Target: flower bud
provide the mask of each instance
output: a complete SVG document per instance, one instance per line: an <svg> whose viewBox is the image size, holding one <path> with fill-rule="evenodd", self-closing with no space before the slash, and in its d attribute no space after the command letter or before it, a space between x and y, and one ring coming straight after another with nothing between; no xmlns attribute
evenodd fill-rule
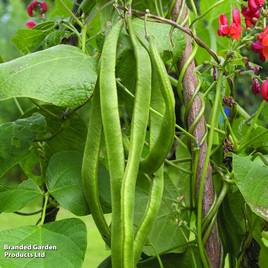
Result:
<svg viewBox="0 0 268 268"><path fill-rule="evenodd" d="M26 25L26 27L31 29L35 27L37 24L34 20L28 20L25 25Z"/></svg>
<svg viewBox="0 0 268 268"><path fill-rule="evenodd" d="M252 91L254 95L256 95L260 94L261 90L261 86L257 78L253 78L252 83Z"/></svg>

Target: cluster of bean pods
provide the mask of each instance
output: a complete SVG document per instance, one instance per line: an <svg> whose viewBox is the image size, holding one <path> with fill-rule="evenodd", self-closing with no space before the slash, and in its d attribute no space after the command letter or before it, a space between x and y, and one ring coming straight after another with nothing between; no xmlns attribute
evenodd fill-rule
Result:
<svg viewBox="0 0 268 268"><path fill-rule="evenodd" d="M91 103L87 139L85 147L82 169L82 178L88 204L93 218L106 244L111 247L112 268L135 268L139 260L145 243L161 203L164 185L164 173L163 164L173 144L175 127L175 102L172 87L164 64L160 56L153 36L147 36L147 43L146 47L137 36L132 24L132 17L128 14L125 20L119 20L112 28L105 40L102 52L98 80ZM118 96L116 78L116 58L119 36L125 26L133 48L136 64L136 84L134 104L132 115L129 147L127 155L124 149L118 102ZM103 134L110 178L112 207L112 218L111 227L107 223L100 203L98 187L98 170L99 156ZM150 178L151 187L147 206L140 226L134 229L135 188L140 173ZM143 157L144 147L146 143L147 132L149 132L149 152ZM152 113L153 108L159 113Z"/></svg>

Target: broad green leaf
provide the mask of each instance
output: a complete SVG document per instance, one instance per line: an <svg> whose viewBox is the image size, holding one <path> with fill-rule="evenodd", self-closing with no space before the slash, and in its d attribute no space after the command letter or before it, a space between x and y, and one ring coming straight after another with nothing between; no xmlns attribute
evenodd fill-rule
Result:
<svg viewBox="0 0 268 268"><path fill-rule="evenodd" d="M33 141L43 134L46 128L46 122L44 117L40 114L36 113L30 117L16 120L17 121L0 124L0 158L1 162L0 169L0 177L10 168L12 167L25 157L30 151L33 144Z"/></svg>
<svg viewBox="0 0 268 268"><path fill-rule="evenodd" d="M5 230L0 232L0 266L7 268L22 268L20 267L35 268L61 267L70 268L80 268L83 262L87 245L86 234L86 226L81 220L72 218L51 223L45 224L41 226L25 226L13 229ZM24 250L5 250L3 245L14 246L21 246L19 245L31 246L33 249ZM29 254L29 257L8 257L7 254ZM46 249L34 249L33 248L38 246L49 246L57 248L48 250ZM45 257L35 257L35 254L41 254L44 253Z"/></svg>
<svg viewBox="0 0 268 268"><path fill-rule="evenodd" d="M19 29L16 33L12 40L20 51L24 54L26 54L38 48L44 39L47 34L45 31L34 29Z"/></svg>
<svg viewBox="0 0 268 268"><path fill-rule="evenodd" d="M36 148L35 148L19 163L21 168L27 177L32 179L37 185L41 185L44 181L44 179L41 175L41 164L40 157Z"/></svg>
<svg viewBox="0 0 268 268"><path fill-rule="evenodd" d="M60 45L38 52L32 53L6 63L0 64L0 100L16 97L27 97L50 103L59 106L70 107L78 106L86 102L93 92L97 76L96 71L96 63L93 58L85 55L76 47L65 45Z"/></svg>
<svg viewBox="0 0 268 268"><path fill-rule="evenodd" d="M85 215L89 214L89 210L83 193L81 177L82 154L80 152L70 151L55 153L50 159L47 169L48 189L49 193L57 200L62 207L69 210L73 213L79 216Z"/></svg>
<svg viewBox="0 0 268 268"><path fill-rule="evenodd" d="M236 184L239 189L245 200L253 211L258 215L262 217L267 221L268 221L268 168L261 160L257 158L252 162L250 156L240 156L233 154L233 167L235 180Z"/></svg>
<svg viewBox="0 0 268 268"><path fill-rule="evenodd" d="M29 203L31 202L35 202L41 198L42 198L42 194L41 191L35 183L30 179L28 179L17 185L2 185L0 182L0 212L13 212L19 210Z"/></svg>
<svg viewBox="0 0 268 268"><path fill-rule="evenodd" d="M81 173L82 161L83 153L75 151L62 151L64 152L59 152L53 155L49 161L47 172L48 185L48 189L51 195L59 202L61 206L69 210L73 213L79 216L86 215L90 213L87 205L82 186ZM99 169L99 187L100 199L104 213L111 213L111 203L109 179L109 175L107 171L100 162Z"/></svg>

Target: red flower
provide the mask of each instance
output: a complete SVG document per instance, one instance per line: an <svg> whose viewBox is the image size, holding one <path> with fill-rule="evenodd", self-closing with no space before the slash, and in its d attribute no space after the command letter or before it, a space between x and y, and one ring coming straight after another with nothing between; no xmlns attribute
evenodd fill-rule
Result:
<svg viewBox="0 0 268 268"><path fill-rule="evenodd" d="M255 25L256 24L256 20L259 18L260 14L259 10L253 11L249 8L247 7L243 7L242 9L242 13L245 18L246 27L249 28L251 25Z"/></svg>
<svg viewBox="0 0 268 268"><path fill-rule="evenodd" d="M39 13L41 16L48 11L47 3L44 1L40 2L36 0L32 1L27 7L27 12L30 17L33 17L34 15L34 11L40 12Z"/></svg>
<svg viewBox="0 0 268 268"><path fill-rule="evenodd" d="M240 14L239 10L236 8L235 8L232 13L232 22L230 26L229 27L228 20L228 19L225 14L220 15L219 18L219 24L218 35L221 36L229 36L233 39L237 40L240 39L241 34L242 30Z"/></svg>
<svg viewBox="0 0 268 268"><path fill-rule="evenodd" d="M248 0L248 7L249 7L251 11L255 11L262 7L263 6L265 1L263 0Z"/></svg>
<svg viewBox="0 0 268 268"><path fill-rule="evenodd" d="M262 96L264 100L268 101L268 80L264 80L266 81L263 81L262 88Z"/></svg>
<svg viewBox="0 0 268 268"><path fill-rule="evenodd" d="M268 59L268 25L265 30L258 35L258 40L252 43L252 50L257 53L259 54L261 60L264 61Z"/></svg>
<svg viewBox="0 0 268 268"><path fill-rule="evenodd" d="M261 91L261 86L258 80L259 79L253 78L252 83L252 91L254 95L256 95L260 93Z"/></svg>
<svg viewBox="0 0 268 268"><path fill-rule="evenodd" d="M248 0L248 7L243 7L242 9L242 13L245 18L245 22L248 29L251 25L255 25L256 23L256 19L258 19L260 15L260 11L259 10L264 4L265 0Z"/></svg>
<svg viewBox="0 0 268 268"><path fill-rule="evenodd" d="M219 16L219 24L218 35L221 36L228 36L229 32L229 24L227 16L224 14L223 14Z"/></svg>
<svg viewBox="0 0 268 268"><path fill-rule="evenodd" d="M31 29L34 28L37 24L34 20L28 20L25 25L27 25L25 26Z"/></svg>
<svg viewBox="0 0 268 268"><path fill-rule="evenodd" d="M47 3L44 1L40 2L41 15L42 14L43 14L47 12L48 10Z"/></svg>
<svg viewBox="0 0 268 268"><path fill-rule="evenodd" d="M30 17L33 17L33 10L36 9L37 5L38 7L39 2L35 0L31 2L27 7L27 12Z"/></svg>

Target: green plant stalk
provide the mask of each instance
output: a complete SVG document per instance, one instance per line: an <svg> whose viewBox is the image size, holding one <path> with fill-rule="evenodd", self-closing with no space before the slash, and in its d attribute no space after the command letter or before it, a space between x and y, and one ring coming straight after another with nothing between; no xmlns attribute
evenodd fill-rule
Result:
<svg viewBox="0 0 268 268"><path fill-rule="evenodd" d="M136 91L135 95L134 108L131 123L131 129L128 159L122 183L121 198L121 208L123 227L123 267L128 268L134 268L134 218L135 196L135 191L140 162L145 141L150 109L151 93L151 74L152 74L150 57L147 51L139 42L134 31L132 23L132 18L128 15L127 20L128 29L134 51L137 68Z"/></svg>
<svg viewBox="0 0 268 268"><path fill-rule="evenodd" d="M155 174L155 176L152 181L151 192L149 197L149 201L147 205L143 220L136 233L134 243L134 254L135 266L139 260L141 253L147 237L151 229L153 223L156 217L161 204L164 186L164 172L163 165Z"/></svg>
<svg viewBox="0 0 268 268"><path fill-rule="evenodd" d="M84 193L93 219L103 239L108 246L111 246L111 237L110 230L106 221L104 215L100 202L99 196L98 181L98 170L99 154L101 146L102 128L101 114L100 105L98 82L95 89L90 111L88 127L87 136L84 151L82 166L82 181Z"/></svg>
<svg viewBox="0 0 268 268"><path fill-rule="evenodd" d="M240 115L246 119L249 119L250 117L250 116L237 102L235 105L236 110Z"/></svg>
<svg viewBox="0 0 268 268"><path fill-rule="evenodd" d="M17 98L15 97L13 97L14 102L19 111L22 117L24 114L24 112Z"/></svg>
<svg viewBox="0 0 268 268"><path fill-rule="evenodd" d="M108 164L110 177L112 205L112 216L111 239L112 266L118 268L122 267L122 233L121 210L121 185L125 167L124 154L122 135L118 105L118 100L115 73L117 45L120 33L123 25L122 21L120 21L115 24L105 40L102 53L101 59L99 79L100 89L100 94L101 112Z"/></svg>
<svg viewBox="0 0 268 268"><path fill-rule="evenodd" d="M40 225L43 225L45 220L47 206L49 197L49 193L47 191L44 195L44 202L43 207L42 214L40 222Z"/></svg>
<svg viewBox="0 0 268 268"><path fill-rule="evenodd" d="M197 22L203 18L215 8L222 4L222 2L223 4L225 0L221 0L215 3L202 14L194 19L190 25L190 27L191 29L193 25Z"/></svg>
<svg viewBox="0 0 268 268"><path fill-rule="evenodd" d="M186 71L188 67L195 57L196 53L197 53L198 47L199 46L195 45L193 50L190 56L187 60L187 61L184 65L180 72L179 79L178 77L177 91L179 98L182 102L183 99L182 86L182 82Z"/></svg>
<svg viewBox="0 0 268 268"><path fill-rule="evenodd" d="M205 217L203 221L202 226L203 229L207 228L208 225L212 220L217 213L217 212L225 197L227 193L229 188L228 184L224 182L223 187L218 198L217 198L215 203L214 204L210 209L206 216Z"/></svg>
<svg viewBox="0 0 268 268"><path fill-rule="evenodd" d="M248 118L248 122L251 118L252 120L251 124L246 134L246 140L248 139L253 129L254 128L257 121L264 108L266 104L266 100L263 100L260 105L258 109L254 115L249 119Z"/></svg>
<svg viewBox="0 0 268 268"><path fill-rule="evenodd" d="M215 99L214 104L212 110L211 123L210 121L211 128L209 131L208 140L208 144L207 151L201 176L198 196L197 211L197 233L198 245L201 258L203 264L205 268L211 267L210 266L210 264L207 258L203 242L202 235L202 206L204 190L206 176L209 164L211 151L212 149L213 141L214 129L216 126L216 120L218 111L218 107L220 103L221 91L222 81L223 77L222 70L221 71L220 69L217 83Z"/></svg>
<svg viewBox="0 0 268 268"><path fill-rule="evenodd" d="M83 26L81 33L82 37L81 38L81 48L84 53L86 53L86 48L87 32L87 27L85 26Z"/></svg>
<svg viewBox="0 0 268 268"><path fill-rule="evenodd" d="M60 2L64 8L77 23L82 29L84 26L83 24L76 16L69 8L65 3L63 0L60 0Z"/></svg>

